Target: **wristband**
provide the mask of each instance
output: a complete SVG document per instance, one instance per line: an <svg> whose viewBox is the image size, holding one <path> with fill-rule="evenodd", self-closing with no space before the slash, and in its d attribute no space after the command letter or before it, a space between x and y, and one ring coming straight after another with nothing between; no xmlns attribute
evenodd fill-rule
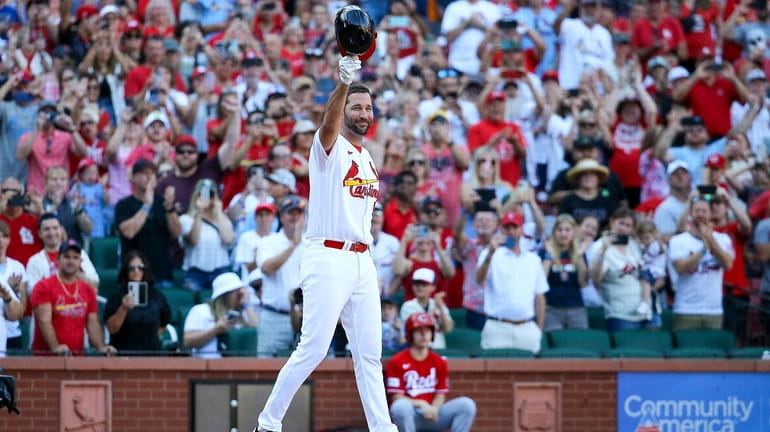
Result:
<svg viewBox="0 0 770 432"><path fill-rule="evenodd" d="M143 204L140 209L146 211L148 213L150 213L151 209L151 207L145 204Z"/></svg>

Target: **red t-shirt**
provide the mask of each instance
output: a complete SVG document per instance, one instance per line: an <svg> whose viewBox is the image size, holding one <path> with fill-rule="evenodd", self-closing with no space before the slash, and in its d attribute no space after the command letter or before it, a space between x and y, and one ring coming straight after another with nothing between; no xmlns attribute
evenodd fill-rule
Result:
<svg viewBox="0 0 770 432"><path fill-rule="evenodd" d="M419 362L411 354L408 348L392 356L386 366L386 390L388 394L401 394L413 399L420 399L432 404L435 395L448 393L448 370L447 361L430 349L427 357Z"/></svg>
<svg viewBox="0 0 770 432"><path fill-rule="evenodd" d="M467 141L468 148L472 152L481 147L487 144L492 136L506 128L511 128L513 136L517 137L522 146L526 148L527 144L519 126L515 123L511 122L497 122L486 119L482 119L480 122L474 125L468 130ZM500 162L500 174L502 179L513 185L517 184L521 176L520 160L516 157L513 144L506 140L501 140L496 144L496 149Z"/></svg>
<svg viewBox="0 0 770 432"><path fill-rule="evenodd" d="M609 162L609 168L616 173L621 183L625 187L641 187L642 183L638 168L642 142L645 131L644 125L631 125L618 121L612 131L613 146L614 150L611 158Z"/></svg>
<svg viewBox="0 0 770 432"><path fill-rule="evenodd" d="M397 199L392 199L385 207L383 210L383 232L387 233L396 237L400 240L402 238L407 226L417 221L417 218L413 208L410 208L403 212L399 209Z"/></svg>
<svg viewBox="0 0 770 432"><path fill-rule="evenodd" d="M534 73L536 68L540 61L540 58L537 54L534 49L531 48L523 50L524 58L524 69L530 73ZM501 67L503 52L500 50L496 50L493 54L490 66L496 68Z"/></svg>
<svg viewBox="0 0 770 432"><path fill-rule="evenodd" d="M299 50L294 52L290 51L284 46L281 50L280 58L287 60L293 77L298 77L303 75L304 54L304 50ZM277 65L273 65L274 67Z"/></svg>
<svg viewBox="0 0 770 432"><path fill-rule="evenodd" d="M4 214L0 214L0 221L4 222L8 225L10 233L10 242L6 254L10 258L14 259L26 266L28 259L42 249L43 245L37 234L37 227L38 217L29 213L23 212L19 217L12 219Z"/></svg>
<svg viewBox="0 0 770 432"><path fill-rule="evenodd" d="M739 223L734 221L718 227L714 227L714 231L729 235L732 242L735 255L733 265L729 270L725 270L723 274L723 282L734 287L733 294L745 296L745 292L736 288L741 288L746 291L750 286L745 270L744 249L749 239L748 236L740 234Z"/></svg>
<svg viewBox="0 0 770 432"><path fill-rule="evenodd" d="M663 18L659 26L655 28L646 17L642 17L635 23L631 39L631 47L643 49L652 47L656 41L661 40L665 42L665 47L657 52L653 52L647 57L642 60L642 64L646 66L646 61L653 56L664 54L669 51L675 51L680 43L685 40L685 35L680 23L677 19L670 17Z"/></svg>
<svg viewBox="0 0 770 432"><path fill-rule="evenodd" d="M59 344L67 345L74 355L82 355L84 347L84 334L89 313L98 313L98 307L94 290L88 284L77 278L74 283L64 285L56 275L40 280L35 286L30 297L30 305L33 310L38 306L44 304L51 304L51 322ZM32 347L34 355L52 355L42 353L52 350L43 338L39 324L36 323Z"/></svg>
<svg viewBox="0 0 770 432"><path fill-rule="evenodd" d="M709 134L713 136L723 136L727 134L731 128L731 123L730 108L733 101L737 101L741 102L736 88L731 81L719 75L712 86L707 85L704 80L698 80L692 87L686 101L694 115L700 116L707 128Z"/></svg>
<svg viewBox="0 0 770 432"><path fill-rule="evenodd" d="M126 77L124 92L125 98L132 97L141 92L148 80L154 72L154 69L144 64L132 68L128 73ZM175 87L176 89L186 94L187 93L187 89L184 83L184 79L178 71L176 72Z"/></svg>
<svg viewBox="0 0 770 432"><path fill-rule="evenodd" d="M271 34L283 35L284 20L285 16L282 12L281 14L275 14L273 18L272 28L268 31ZM261 27L261 18L259 15L255 15L252 27L255 38L261 42L264 41L264 34Z"/></svg>
<svg viewBox="0 0 770 432"><path fill-rule="evenodd" d="M693 22L693 26L690 32L685 35L687 41L688 55L689 59L697 59L706 56L713 56L716 52L716 44L713 37L711 27L712 23L717 19L719 12L718 5L713 1L709 10L698 10L691 14L691 10L686 5L682 5L682 17L692 16Z"/></svg>

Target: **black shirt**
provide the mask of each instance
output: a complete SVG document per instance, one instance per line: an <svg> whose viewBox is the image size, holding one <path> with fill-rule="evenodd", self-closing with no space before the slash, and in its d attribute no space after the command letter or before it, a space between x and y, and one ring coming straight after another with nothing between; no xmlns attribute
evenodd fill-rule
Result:
<svg viewBox="0 0 770 432"><path fill-rule="evenodd" d="M126 317L123 324L118 332L110 336L110 344L119 351L160 351L162 347L158 333L159 328L164 327L170 320L170 308L163 294L151 285L148 290L148 304L144 306L136 306L127 312ZM109 298L104 311L105 321L116 313L122 302L122 298L126 295L127 289L124 285L120 291ZM142 353L134 353L134 355L142 355ZM130 352L121 354L131 354Z"/></svg>
<svg viewBox="0 0 770 432"><path fill-rule="evenodd" d="M577 196L574 192L565 197L562 201L559 207L559 213L564 213L572 215L579 224L585 216L592 216L598 219L600 228L605 227L608 222L611 215L619 206L619 202L612 196L608 189L601 189L595 198L591 200L586 200Z"/></svg>
<svg viewBox="0 0 770 432"><path fill-rule="evenodd" d="M557 258L552 257L545 249L541 249L540 253L541 259L546 260L547 259L553 261L547 277L549 287L549 291L545 294L547 305L554 307L583 307L584 305L580 286L579 286L577 269L571 259L569 252L565 251Z"/></svg>
<svg viewBox="0 0 770 432"><path fill-rule="evenodd" d="M171 265L169 255L169 244L172 239L166 221L166 212L163 206L163 198L156 196L149 214L144 224L136 235L130 240L121 235L121 250L124 255L131 250L137 250L141 252L147 257L152 271L157 280L166 281L173 281ZM115 210L115 226L119 227L121 223L133 217L142 208L143 202L131 195L117 202Z"/></svg>
<svg viewBox="0 0 770 432"><path fill-rule="evenodd" d="M608 179L603 186L607 188L610 193L610 197L618 201L626 200L624 189L617 175L611 170ZM559 172L554 179L550 190L550 194L562 191L569 191L574 189L574 187L567 179L567 173L570 169L568 168Z"/></svg>

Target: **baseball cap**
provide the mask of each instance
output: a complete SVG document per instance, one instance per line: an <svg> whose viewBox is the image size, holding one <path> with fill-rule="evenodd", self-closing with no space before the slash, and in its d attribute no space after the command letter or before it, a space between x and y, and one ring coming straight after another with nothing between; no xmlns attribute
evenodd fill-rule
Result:
<svg viewBox="0 0 770 432"><path fill-rule="evenodd" d="M522 226L524 223L524 218L520 213L516 212L507 212L502 216L500 224L501 226L512 225Z"/></svg>
<svg viewBox="0 0 770 432"><path fill-rule="evenodd" d="M439 207L443 207L443 203L441 199L439 197L431 195L427 195L423 200L421 204L420 208L424 209L432 205L435 205Z"/></svg>
<svg viewBox="0 0 770 432"><path fill-rule="evenodd" d="M766 75L763 70L759 69L752 69L751 71L746 74L745 80L746 82L750 82L756 80L766 80L768 79Z"/></svg>
<svg viewBox="0 0 770 432"><path fill-rule="evenodd" d="M213 280L212 285L213 290L212 293L211 300L214 300L219 297L230 292L237 290L245 286L236 274L232 272L228 272L219 275Z"/></svg>
<svg viewBox="0 0 770 432"><path fill-rule="evenodd" d="M126 19L124 31L141 30L142 26L140 22L135 18L135 17L131 16Z"/></svg>
<svg viewBox="0 0 770 432"><path fill-rule="evenodd" d="M99 15L99 10L95 7L91 5L85 5L78 8L75 15L78 22L95 15Z"/></svg>
<svg viewBox="0 0 770 432"><path fill-rule="evenodd" d="M430 284L435 283L435 272L428 268L422 268L415 270L412 276L412 281L417 281L424 282Z"/></svg>
<svg viewBox="0 0 770 432"><path fill-rule="evenodd" d="M79 172L83 169L90 166L94 166L97 165L97 164L93 158L89 157L83 159L78 163L77 170Z"/></svg>
<svg viewBox="0 0 770 432"><path fill-rule="evenodd" d="M446 113L444 110L440 109L433 113L429 118L429 123L437 122L442 123L448 123L448 121Z"/></svg>
<svg viewBox="0 0 770 432"><path fill-rule="evenodd" d="M624 33L619 33L615 35L614 34L612 41L615 44L629 44L630 42L630 37L628 34Z"/></svg>
<svg viewBox="0 0 770 432"><path fill-rule="evenodd" d="M183 145L190 145L196 148L197 150L197 143L194 137L193 137L189 135L182 135L178 137L173 141L173 146L175 147L179 147Z"/></svg>
<svg viewBox="0 0 770 432"><path fill-rule="evenodd" d="M655 67L661 67L668 68L668 63L664 57L660 56L655 56L650 59L647 63L647 70L651 69Z"/></svg>
<svg viewBox="0 0 770 432"><path fill-rule="evenodd" d="M151 111L147 116L144 121L143 126L146 130L152 123L156 121L160 121L164 126L167 130L170 126L170 122L166 114L160 111Z"/></svg>
<svg viewBox="0 0 770 432"><path fill-rule="evenodd" d="M98 123L99 121L99 113L93 108L86 108L81 111L80 121L82 122L88 120L93 121L91 122Z"/></svg>
<svg viewBox="0 0 770 432"><path fill-rule="evenodd" d="M196 67L195 67L191 75L191 79L195 79L202 76L206 75L209 71L205 66L198 66Z"/></svg>
<svg viewBox="0 0 770 432"><path fill-rule="evenodd" d="M669 84L673 83L675 81L682 79L688 78L690 74L684 67L680 66L676 66L668 71L667 80Z"/></svg>
<svg viewBox="0 0 770 432"><path fill-rule="evenodd" d="M258 204L255 209L255 215L261 211L267 211L273 214L277 213L276 212L276 209L273 203L263 203L265 202Z"/></svg>
<svg viewBox="0 0 770 432"><path fill-rule="evenodd" d="M173 38L167 38L165 39L164 40L164 48L166 52L172 51L173 52L178 52L180 51L180 47L178 42Z"/></svg>
<svg viewBox="0 0 770 432"><path fill-rule="evenodd" d="M381 299L381 305L387 305L385 304L395 305L397 304L395 300L391 297L387 296L382 296Z"/></svg>
<svg viewBox="0 0 770 432"><path fill-rule="evenodd" d="M63 254L65 252L69 250L74 250L79 253L83 252L81 247L76 241L72 239L68 239L68 240L61 244L60 248L59 249L59 254Z"/></svg>
<svg viewBox="0 0 770 432"><path fill-rule="evenodd" d="M553 80L558 81L558 72L555 70L548 70L543 73L541 78L541 82L544 82L548 80Z"/></svg>
<svg viewBox="0 0 770 432"><path fill-rule="evenodd" d="M56 110L58 108L57 107L56 103L50 100L45 100L40 103L38 107L38 111L41 111L47 109L52 109Z"/></svg>
<svg viewBox="0 0 770 432"><path fill-rule="evenodd" d="M292 131L292 135L302 134L309 132L315 132L317 128L314 123L310 120L305 119L301 119L296 122Z"/></svg>
<svg viewBox="0 0 770 432"><path fill-rule="evenodd" d="M499 100L505 101L506 100L506 96L504 92L499 90L495 90L488 93L485 99L485 103L490 103L494 101Z"/></svg>
<svg viewBox="0 0 770 432"><path fill-rule="evenodd" d="M141 172L147 169L151 169L156 172L156 166L151 161L142 158L137 160L132 167L132 174L136 174Z"/></svg>
<svg viewBox="0 0 770 432"><path fill-rule="evenodd" d="M678 160L674 160L668 164L666 170L667 176L671 176L677 169L683 169L689 172L689 166L686 161Z"/></svg>
<svg viewBox="0 0 770 432"><path fill-rule="evenodd" d="M281 214L295 209L304 210L306 206L306 201L302 198L298 196L287 196L283 201L281 207Z"/></svg>
<svg viewBox="0 0 770 432"><path fill-rule="evenodd" d="M724 169L726 166L726 160L724 156L718 153L713 153L708 156L704 165L706 167L714 169Z"/></svg>
<svg viewBox="0 0 770 432"><path fill-rule="evenodd" d="M291 88L295 92L304 87L312 87L316 84L313 79L307 76L300 76L293 80Z"/></svg>
<svg viewBox="0 0 770 432"><path fill-rule="evenodd" d="M120 11L119 10L117 6L110 4L111 5L106 5L101 8L99 12L100 19L111 13L118 15Z"/></svg>
<svg viewBox="0 0 770 432"><path fill-rule="evenodd" d="M296 192L296 178L288 169L280 168L267 175L264 177L268 180L275 183L281 184L289 188L292 192Z"/></svg>

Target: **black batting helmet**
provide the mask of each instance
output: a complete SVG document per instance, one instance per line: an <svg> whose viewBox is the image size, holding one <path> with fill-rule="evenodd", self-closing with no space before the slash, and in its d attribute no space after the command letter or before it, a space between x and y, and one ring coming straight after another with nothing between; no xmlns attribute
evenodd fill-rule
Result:
<svg viewBox="0 0 770 432"><path fill-rule="evenodd" d="M359 56L360 60L366 60L372 55L376 46L375 41L377 36L373 19L364 9L354 5L349 5L340 9L337 13L335 19L335 31L338 48L342 56L355 55Z"/></svg>

